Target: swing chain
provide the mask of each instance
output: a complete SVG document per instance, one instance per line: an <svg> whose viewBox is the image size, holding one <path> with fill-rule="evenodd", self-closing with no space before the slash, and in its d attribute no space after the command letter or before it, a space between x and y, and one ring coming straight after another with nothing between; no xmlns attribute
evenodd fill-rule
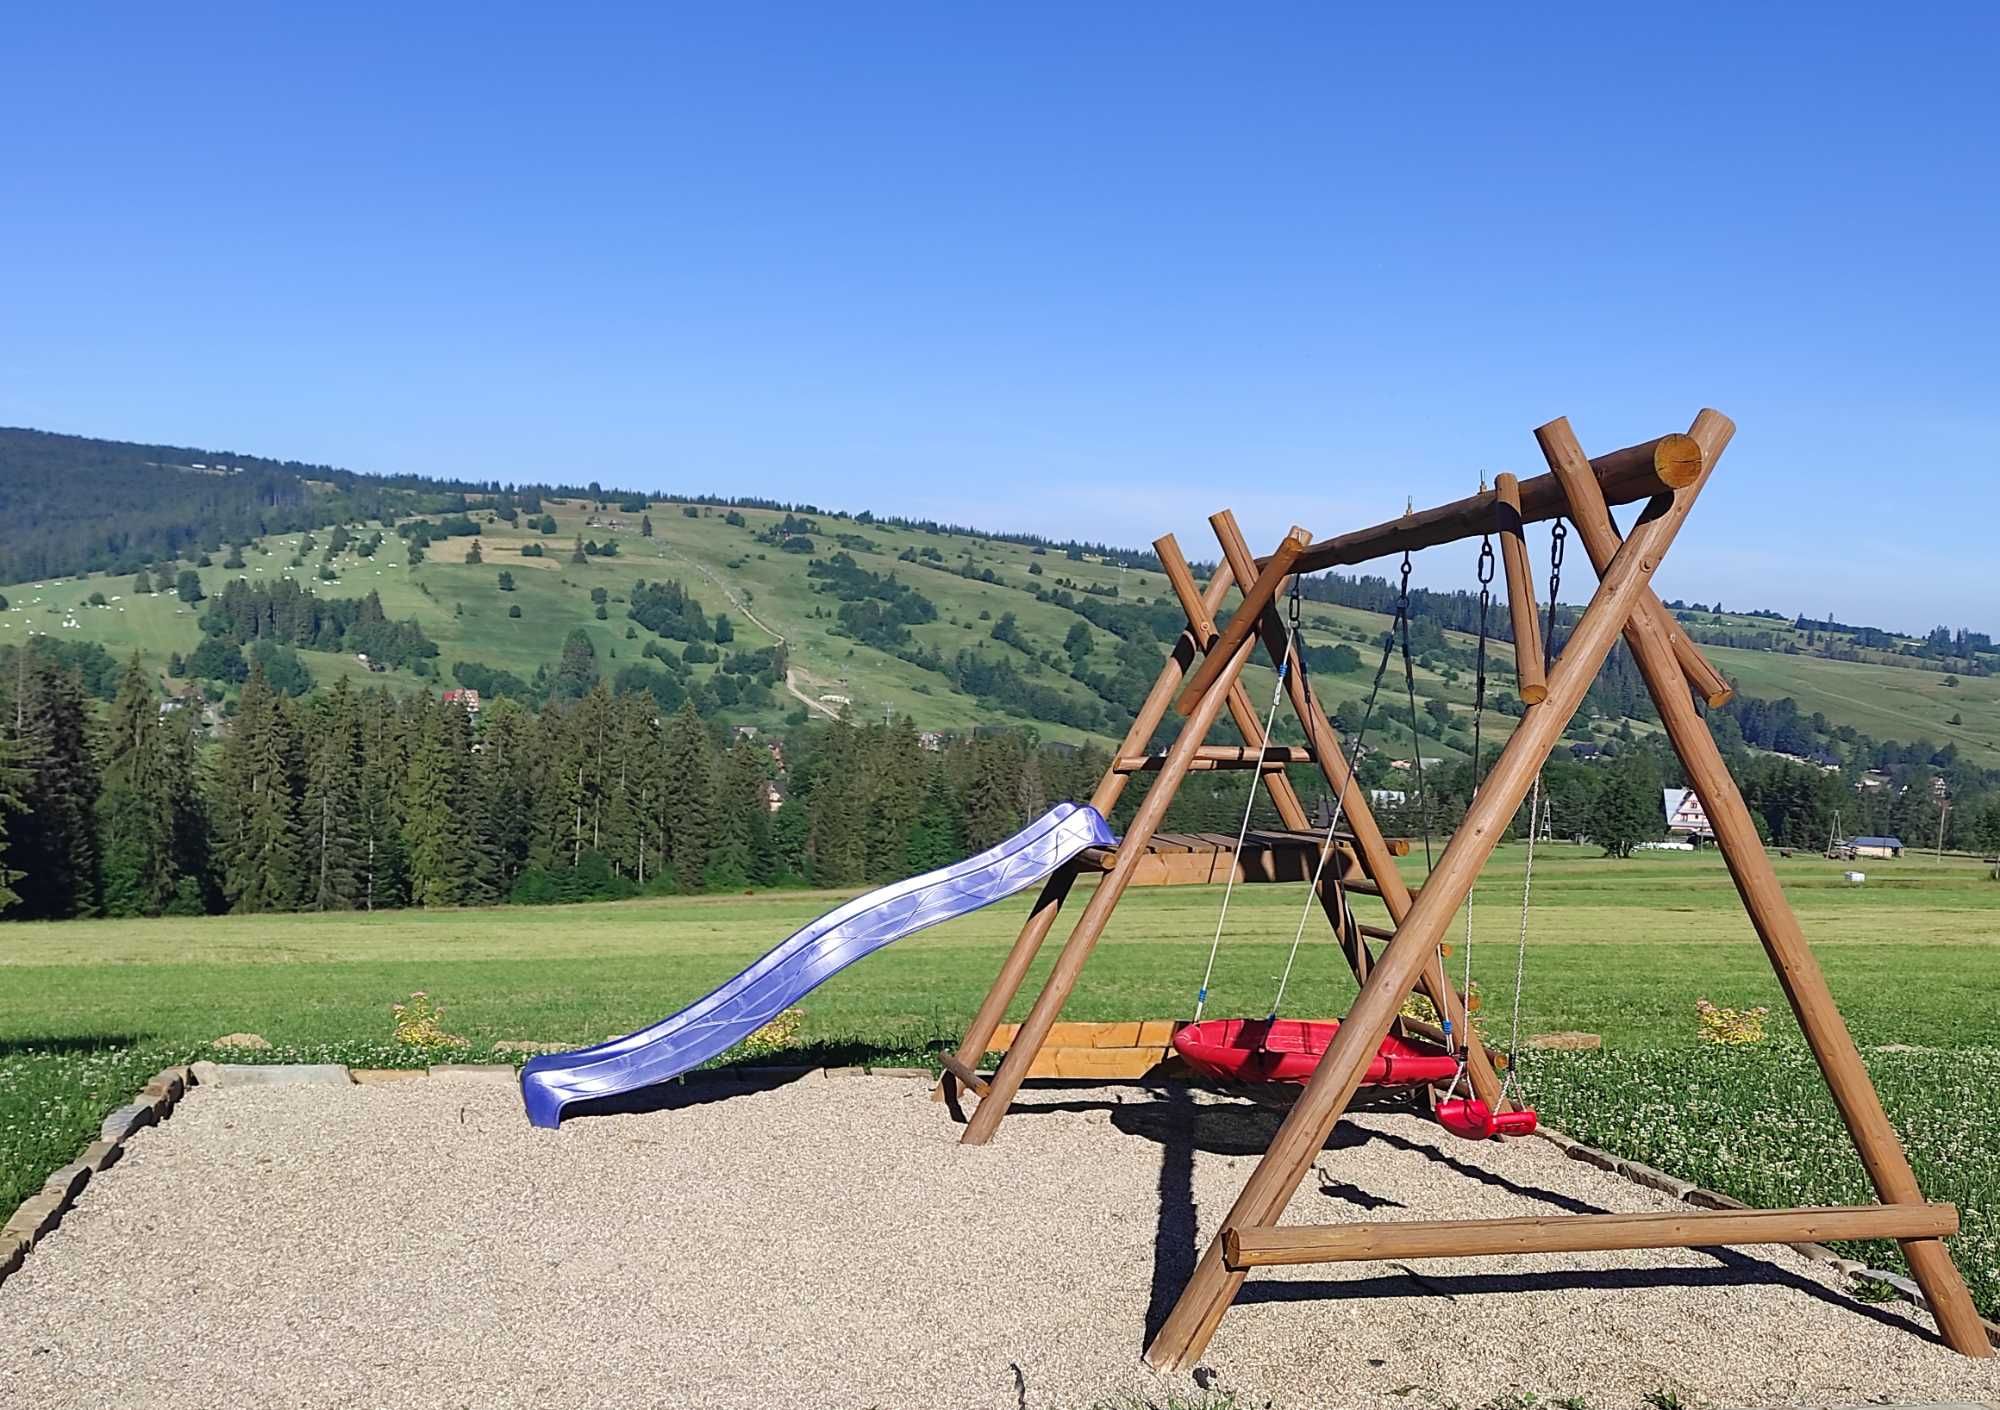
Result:
<svg viewBox="0 0 2000 1410"><path fill-rule="evenodd" d="M1545 671L1553 671L1556 655L1556 629L1558 621L1558 596L1560 589L1561 573L1568 530L1563 520L1558 517L1553 526L1551 536L1551 561L1546 629L1544 633L1545 659Z"/></svg>

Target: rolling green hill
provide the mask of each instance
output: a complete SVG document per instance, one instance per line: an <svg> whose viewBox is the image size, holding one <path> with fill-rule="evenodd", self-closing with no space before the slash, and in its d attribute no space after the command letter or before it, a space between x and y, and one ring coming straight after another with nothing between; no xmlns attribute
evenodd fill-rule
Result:
<svg viewBox="0 0 2000 1410"><path fill-rule="evenodd" d="M199 644L206 602L186 603L170 588L192 566L208 599L237 577L255 585L294 579L326 599L377 595L388 618L414 620L439 651L418 669L374 671L348 651L300 651L317 686L339 679L435 690L455 683L461 662L503 670L528 681L556 663L571 632L586 632L606 675L643 660L644 648L679 658L683 643L662 640L627 616L636 581L679 581L711 619L726 614L734 634L722 653L783 645L789 671L773 703L717 711L733 722L772 725L793 712L911 715L920 728L957 733L988 725L1032 725L1047 738L1071 742L1120 734L1176 619L1163 574L1104 553L824 513L654 500L642 509L612 490L592 498L539 496L556 529L484 487L396 480L396 503L466 504L482 561L467 562L474 537L436 537L413 566L407 541L389 527L412 519L391 511L372 558L358 552L371 526L335 556L327 528L247 535L242 567L196 566L192 543L181 560L149 560L158 592L135 593L130 573L51 578L1 585L0 646L40 633L65 642L97 642L121 659L134 649L158 673ZM2000 677L1954 673L1838 638L1850 660L1819 656L1788 620L1701 611L1682 614L1747 696L1796 699L1801 712L1880 740L1951 742L1968 761L2000 767ZM1421 654L1415 677L1428 757L1462 758L1469 747L1473 639L1447 631ZM1367 694L1387 616L1309 600L1302 621L1313 646L1352 648L1319 670L1319 688L1330 704L1354 704ZM841 615L856 602L825 574L842 557L848 572L873 576L858 605L873 610L889 577L929 605L880 635ZM1386 753L1408 754L1407 700L1396 661L1372 735ZM320 490L342 509L364 500L368 479L342 472L341 488ZM1585 728L1607 737L1626 725L1605 695ZM1494 693L1511 690L1510 646L1495 643ZM577 539L617 543L616 554L571 561ZM1248 682L1261 708L1274 682L1261 665ZM689 683L712 679L719 665L696 661L683 671ZM1489 710L1486 737L1503 739L1510 719ZM1712 644L1716 639L1753 640L1772 649ZM14 469L0 453L0 483ZM1156 630L1131 629L1151 613Z"/></svg>

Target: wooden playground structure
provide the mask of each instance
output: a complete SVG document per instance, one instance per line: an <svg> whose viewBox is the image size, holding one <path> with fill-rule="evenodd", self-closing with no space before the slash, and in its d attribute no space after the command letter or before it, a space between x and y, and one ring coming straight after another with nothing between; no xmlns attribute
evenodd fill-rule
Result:
<svg viewBox="0 0 2000 1410"><path fill-rule="evenodd" d="M1127 886L1204 882L1308 881L1361 988L1145 1356L1163 1370L1194 1365L1253 1267L1348 1260L1685 1247L1848 1238L1896 1238L1947 1345L1970 1357L1993 1350L1942 1238L1958 1229L1953 1207L1927 1203L1697 703L1726 702L1731 688L1673 620L1649 584L1735 429L1728 417L1704 409L1688 430L1590 459L1562 418L1535 431L1550 471L1348 535L1317 541L1295 527L1268 557L1256 560L1227 510L1212 517L1222 562L1202 588L1171 534L1154 543L1188 624L1090 801L1107 818L1133 773L1157 773L1116 847L1095 849L1050 877L944 1074L943 1095L977 1097L961 1141L990 1142L1049 1043L1064 1005ZM1281 1226L1277 1222L1362 1084L1379 1046L1395 1034L1454 1045L1471 1094L1495 1112L1515 1109L1499 1067L1483 1046L1443 961L1446 931L1519 808L1621 634L1645 679L1667 735L1705 809L1732 878L1881 1203L1868 1206ZM1499 539L1523 713L1421 888L1407 885L1305 669L1279 599L1290 577L1479 537ZM1567 521L1598 575L1598 586L1557 654L1540 633L1522 526L1546 520ZM1256 770L1284 830L1219 836L1160 833L1162 819L1187 773L1218 769ZM1079 878L1099 878L1045 982L990 1077L977 1069ZM1276 747L1239 675L1261 646L1308 741L1303 748ZM1336 801L1331 823L1318 830L1284 768L1314 764ZM1412 992L1424 995L1442 1022L1432 1026L1399 1015ZM1379 899L1389 924L1364 925L1350 905L1355 896ZM1185 719L1164 754L1149 749L1170 711ZM1242 743L1210 745L1208 735L1226 710ZM1617 529L1611 506L1644 502L1628 535ZM1223 629L1214 620L1233 587L1241 600Z"/></svg>

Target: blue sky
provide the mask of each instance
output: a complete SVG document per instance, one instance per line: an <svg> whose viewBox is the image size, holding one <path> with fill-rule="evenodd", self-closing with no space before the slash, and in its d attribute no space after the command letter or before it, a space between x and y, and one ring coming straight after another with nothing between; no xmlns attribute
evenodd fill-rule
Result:
<svg viewBox="0 0 2000 1410"><path fill-rule="evenodd" d="M1197 557L1209 549L1203 515L1230 503L1261 541L1296 521L1324 536L1475 489L1481 471L1539 471L1531 427L1564 413L1593 450L1680 428L1705 403L1735 416L1740 435L1658 581L1663 594L1921 627L1940 621L2000 630L1991 563L2000 537L2000 103L2000 11L1965 8L1401 7L1015 6L282 7L32 7L11 16L0 85L0 422L439 475L569 479L765 495L1140 544L1171 528ZM1436 586L1470 579L1471 552L1428 552L1418 571Z"/></svg>

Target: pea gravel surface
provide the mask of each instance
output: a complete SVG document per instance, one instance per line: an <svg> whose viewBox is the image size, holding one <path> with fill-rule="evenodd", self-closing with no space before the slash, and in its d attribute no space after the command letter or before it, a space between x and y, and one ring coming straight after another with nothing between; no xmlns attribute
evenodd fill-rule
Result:
<svg viewBox="0 0 2000 1410"><path fill-rule="evenodd" d="M1818 1266L1781 1249L1346 1264L1253 1275L1193 1379L1150 1372L1138 1353L1272 1133L1275 1112L1181 1087L1031 1091L991 1146L969 1150L920 1080L816 1076L765 1089L689 1085L668 1109L575 1120L556 1133L530 1128L509 1080L441 1075L384 1086L197 1087L165 1126L143 1132L0 1293L0 1405L10 1407L226 1407L752 1406L965 1410L970 1407L1137 1405L1235 1393L1238 1406L1474 1406L1510 1393L1580 1397L1601 1410L1667 1391L1689 1406L1846 1405L1872 1400L2000 1400L2000 1370L1951 1355L1912 1312L1851 1302ZM1465 1145L1410 1114L1375 1111L1345 1123L1288 1212L1287 1222L1665 1209L1670 1202L1532 1141Z"/></svg>

